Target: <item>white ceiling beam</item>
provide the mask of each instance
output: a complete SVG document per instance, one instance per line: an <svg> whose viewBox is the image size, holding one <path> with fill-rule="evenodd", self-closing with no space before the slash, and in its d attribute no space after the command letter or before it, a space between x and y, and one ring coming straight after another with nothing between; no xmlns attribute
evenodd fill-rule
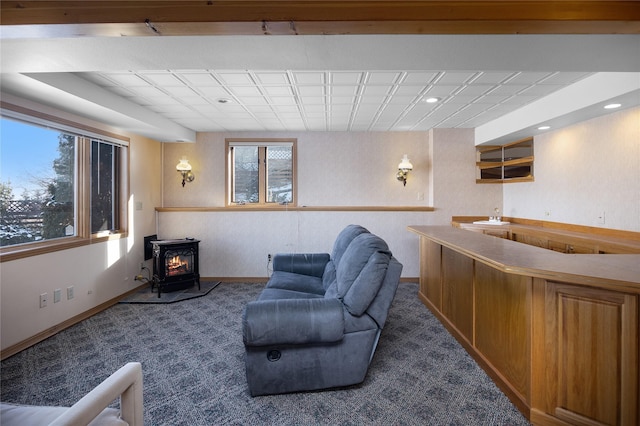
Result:
<svg viewBox="0 0 640 426"><path fill-rule="evenodd" d="M640 101L640 73L597 73L516 110L475 128L475 144L492 144L499 145L517 140L541 132L536 130L540 125L551 126L553 130L576 122L573 116L578 116L581 121L590 118L603 115L603 108L606 103L619 102L624 106L637 105Z"/></svg>

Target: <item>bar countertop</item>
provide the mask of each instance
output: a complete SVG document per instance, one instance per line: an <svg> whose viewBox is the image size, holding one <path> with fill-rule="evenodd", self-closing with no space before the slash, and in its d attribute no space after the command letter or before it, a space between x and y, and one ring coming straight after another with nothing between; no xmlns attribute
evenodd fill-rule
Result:
<svg viewBox="0 0 640 426"><path fill-rule="evenodd" d="M554 281L566 282L633 293L640 294L640 254L566 254L509 240L447 226L423 226L416 225L406 228L410 231L441 245L466 255L475 260L507 273L536 277Z"/></svg>

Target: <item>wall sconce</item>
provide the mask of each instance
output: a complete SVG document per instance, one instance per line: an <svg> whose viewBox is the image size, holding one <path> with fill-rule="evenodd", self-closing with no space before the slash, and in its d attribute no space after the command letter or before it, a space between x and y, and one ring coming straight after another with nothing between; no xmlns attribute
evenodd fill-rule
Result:
<svg viewBox="0 0 640 426"><path fill-rule="evenodd" d="M402 181L404 186L406 186L407 177L409 172L413 169L413 166L409 160L407 154L404 154L404 155L401 161L398 166L398 171L396 176L399 181Z"/></svg>
<svg viewBox="0 0 640 426"><path fill-rule="evenodd" d="M191 182L195 179L195 175L191 172L192 168L187 159L183 156L179 163L176 166L176 170L181 173L182 177L182 186L184 187L186 182Z"/></svg>

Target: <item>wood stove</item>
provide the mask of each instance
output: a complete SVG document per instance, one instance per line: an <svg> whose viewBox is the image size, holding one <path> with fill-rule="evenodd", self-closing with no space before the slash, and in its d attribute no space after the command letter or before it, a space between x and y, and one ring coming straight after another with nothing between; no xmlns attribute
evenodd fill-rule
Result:
<svg viewBox="0 0 640 426"><path fill-rule="evenodd" d="M163 240L151 241L153 256L153 272L152 289L157 286L158 297L161 297L161 293L175 291L190 287L197 283L200 290L200 282L198 256L199 240L191 239L182 239L178 240Z"/></svg>

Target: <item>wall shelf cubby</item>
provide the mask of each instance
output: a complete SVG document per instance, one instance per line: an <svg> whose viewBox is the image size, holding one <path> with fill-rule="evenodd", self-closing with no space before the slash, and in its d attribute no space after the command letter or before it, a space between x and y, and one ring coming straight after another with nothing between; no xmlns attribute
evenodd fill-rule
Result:
<svg viewBox="0 0 640 426"><path fill-rule="evenodd" d="M529 182L534 180L533 175L533 164L534 160L533 149L533 138L528 138L500 146L478 146L476 154L477 176L476 183L494 183Z"/></svg>

